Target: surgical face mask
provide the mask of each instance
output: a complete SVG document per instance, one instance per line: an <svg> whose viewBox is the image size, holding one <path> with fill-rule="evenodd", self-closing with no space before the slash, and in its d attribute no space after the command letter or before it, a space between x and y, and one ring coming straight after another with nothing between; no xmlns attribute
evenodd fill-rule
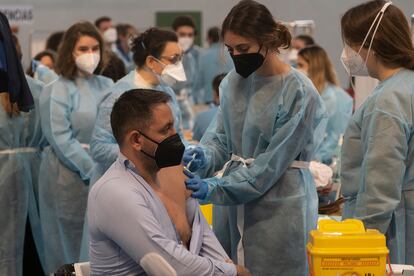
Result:
<svg viewBox="0 0 414 276"><path fill-rule="evenodd" d="M369 76L369 74L367 66L367 62L374 38L382 19L384 15L385 9L393 3L391 2L386 2L380 11L376 16L367 33L357 53L350 46L346 45L346 43L341 55L341 60L343 65L350 76ZM375 26L372 37L370 42L365 61L362 58L360 54L362 49L366 42L370 33Z"/></svg>
<svg viewBox="0 0 414 276"><path fill-rule="evenodd" d="M108 43L112 43L116 42L117 38L117 32L115 28L110 28L105 31L104 31L103 35L104 41Z"/></svg>
<svg viewBox="0 0 414 276"><path fill-rule="evenodd" d="M100 55L97 53L86 53L76 57L75 62L79 70L90 74L94 74L93 73L99 64L100 60Z"/></svg>
<svg viewBox="0 0 414 276"><path fill-rule="evenodd" d="M174 166L181 164L181 163L185 148L180 137L177 133L164 139L161 143L159 143L150 138L141 132L140 132L145 138L154 143L158 145L154 156L151 155L142 150L140 151L147 156L155 160L156 164L159 169Z"/></svg>
<svg viewBox="0 0 414 276"><path fill-rule="evenodd" d="M245 78L249 77L250 75L263 65L265 58L260 52L261 48L257 53L240 54L236 55L230 54L235 66L235 69L238 74Z"/></svg>
<svg viewBox="0 0 414 276"><path fill-rule="evenodd" d="M178 38L178 42L184 52L188 51L190 49L194 42L194 37L190 37L186 36L184 37L180 37Z"/></svg>
<svg viewBox="0 0 414 276"><path fill-rule="evenodd" d="M361 47L358 53L353 50L350 46L346 45L345 46L341 55L341 61L347 72L350 76L369 76L369 74L368 69L366 65L368 57L369 51L368 49L367 59L364 61L360 55L359 52L360 52L362 48Z"/></svg>
<svg viewBox="0 0 414 276"><path fill-rule="evenodd" d="M177 63L173 64L169 64L167 65L160 61L160 60L156 59L157 61L158 62L164 66L164 68L160 76L160 82L170 87L174 85L178 82L183 82L187 80L182 61L178 61Z"/></svg>
<svg viewBox="0 0 414 276"><path fill-rule="evenodd" d="M293 62L292 61L296 62L298 57L298 50L294 48L293 48L289 51L289 55L288 57L289 61Z"/></svg>

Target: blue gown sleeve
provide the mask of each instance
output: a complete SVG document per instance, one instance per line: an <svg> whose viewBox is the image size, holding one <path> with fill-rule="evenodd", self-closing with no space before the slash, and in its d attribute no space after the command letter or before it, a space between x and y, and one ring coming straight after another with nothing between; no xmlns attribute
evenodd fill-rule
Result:
<svg viewBox="0 0 414 276"><path fill-rule="evenodd" d="M70 87L58 80L44 89L40 97L40 112L42 129L46 138L61 162L66 166L73 171L78 172L82 179L85 181L89 180L92 174L94 163L90 156L75 137L72 131L71 122L72 97Z"/></svg>
<svg viewBox="0 0 414 276"><path fill-rule="evenodd" d="M259 154L248 168L240 167L233 171L228 175L221 178L214 177L205 179L209 186L209 191L205 201L221 205L233 205L244 204L260 197L270 189L286 171L292 163L314 136L315 121L317 121L321 108L320 101L317 95L311 96L305 96L311 91L306 91L302 88L297 88L297 91L290 91L293 95L292 103L287 112L283 112L275 123L275 130L273 135L265 152ZM225 119L219 109L214 125L210 125L208 132L202 139L203 147L206 153L208 166L203 171L210 174L222 167L227 160L229 160L231 154L228 150L228 143L223 123Z"/></svg>
<svg viewBox="0 0 414 276"><path fill-rule="evenodd" d="M90 145L91 147L91 154L94 160L101 164L106 168L109 168L116 159L118 155L119 151L119 147L113 135L110 120L110 115L112 111L113 106L116 100L113 94L109 94L101 103L98 110L98 114L93 133Z"/></svg>
<svg viewBox="0 0 414 276"><path fill-rule="evenodd" d="M185 140L184 135L182 129L182 117L178 102L176 96L174 92L171 88L167 87L164 87L166 93L170 95L171 99L171 101L170 106L173 112L174 118L174 126L177 132L181 138L183 142L186 147L188 146L188 142Z"/></svg>
<svg viewBox="0 0 414 276"><path fill-rule="evenodd" d="M356 201L355 217L362 220L367 228L375 228L385 234L391 221L394 211L401 201L402 185L406 169L405 159L408 153L408 137L410 137L410 131L406 122L392 114L377 109L373 111L365 117L361 128L362 132L363 150L364 155L362 163L359 189Z"/></svg>
<svg viewBox="0 0 414 276"><path fill-rule="evenodd" d="M347 98L343 97L342 99L335 97L335 93L330 93L325 99L323 94L322 97L326 107L328 118L327 126L323 141L318 150L315 156L315 159L322 162L327 164L331 163L334 154L338 146L338 143L341 136L345 131L347 125L352 116L353 103L351 97ZM337 101L344 101L338 104Z"/></svg>

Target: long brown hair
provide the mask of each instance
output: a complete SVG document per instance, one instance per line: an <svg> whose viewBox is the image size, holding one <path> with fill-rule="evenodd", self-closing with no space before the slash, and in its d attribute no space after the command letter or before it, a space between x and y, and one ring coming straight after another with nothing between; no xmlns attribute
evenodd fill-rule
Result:
<svg viewBox="0 0 414 276"><path fill-rule="evenodd" d="M73 80L77 77L77 68L73 54L74 49L77 42L82 36L89 36L95 38L99 42L100 56L100 61L97 68L94 72L99 74L104 68L106 64L107 60L106 54L104 50L104 43L102 38L100 34L96 28L92 23L85 21L81 21L73 25L66 31L58 49L58 53L55 70L56 72L66 78Z"/></svg>
<svg viewBox="0 0 414 276"><path fill-rule="evenodd" d="M406 18L403 12L397 7L392 4L385 11L377 31L373 40L372 49L383 65L389 68L394 68L403 67L409 69L414 70L414 48L411 40L410 29ZM351 46L357 45L358 46L362 44L375 18L387 1L382 1L374 0L354 7L347 11L342 17L341 22L342 35L344 42ZM363 47L368 48L374 32L373 27Z"/></svg>
<svg viewBox="0 0 414 276"><path fill-rule="evenodd" d="M327 83L329 84L338 85L338 82L336 74L332 64L325 50L319 46L315 45L311 45L302 49L298 52L298 56L302 57L308 65L308 75L319 92L322 93Z"/></svg>
<svg viewBox="0 0 414 276"><path fill-rule="evenodd" d="M264 46L269 49L278 52L279 47L280 48L286 49L290 47L292 37L288 29L280 23L276 22L269 10L264 5L252 0L242 0L235 6L231 10L223 22L222 27L222 38L227 31L230 31L240 36L253 39L260 45Z"/></svg>

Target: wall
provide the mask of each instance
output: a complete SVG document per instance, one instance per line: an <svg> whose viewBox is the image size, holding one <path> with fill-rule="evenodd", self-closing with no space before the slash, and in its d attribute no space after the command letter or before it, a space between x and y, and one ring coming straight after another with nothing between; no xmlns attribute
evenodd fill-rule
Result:
<svg viewBox="0 0 414 276"><path fill-rule="evenodd" d="M141 30L155 24L155 11L200 10L203 14L203 36L210 26L220 25L228 12L238 0L172 0L168 1L158 0L51 0L2 0L1 5L9 5L29 4L34 6L35 23L30 26L22 26L19 37L23 45L23 50L25 54L24 61L28 65L29 57L29 38L31 34L44 34L56 30L65 29L77 20L88 19L92 21L102 15L109 15L117 22L128 22L136 26ZM316 23L316 31L315 35L316 41L328 51L335 65L343 85L347 85L347 77L339 59L342 49L339 23L340 17L348 8L365 1L355 0L259 0L268 7L277 19L285 21L291 21L301 19L313 19ZM394 0L394 4L398 6L406 13L407 17L414 13L414 0Z"/></svg>

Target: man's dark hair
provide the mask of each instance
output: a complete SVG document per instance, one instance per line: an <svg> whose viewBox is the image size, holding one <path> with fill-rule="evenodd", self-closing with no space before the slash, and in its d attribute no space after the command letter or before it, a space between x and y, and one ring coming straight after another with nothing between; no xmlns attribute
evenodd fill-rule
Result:
<svg viewBox="0 0 414 276"><path fill-rule="evenodd" d="M152 123L152 118L153 108L158 105L167 103L172 99L167 93L159 91L147 89L132 89L122 94L115 103L112 110L110 120L113 134L119 146L122 146L126 133L131 130L144 130Z"/></svg>
<svg viewBox="0 0 414 276"><path fill-rule="evenodd" d="M313 44L315 44L314 40L311 36L307 35L299 35L295 37L295 39L300 40L302 40L304 42L305 46L315 45Z"/></svg>
<svg viewBox="0 0 414 276"><path fill-rule="evenodd" d="M220 40L220 34L221 30L217 27L213 27L209 29L207 35L208 39L212 42L210 43L218 43Z"/></svg>
<svg viewBox="0 0 414 276"><path fill-rule="evenodd" d="M217 93L218 93L219 96L219 88L220 84L225 77L227 75L224 73L222 74L220 74L215 77L214 78L212 84L213 89L214 91L212 92Z"/></svg>
<svg viewBox="0 0 414 276"><path fill-rule="evenodd" d="M177 16L174 20L172 24L172 29L176 32L178 28L184 26L188 26L193 28L196 33L196 28L194 20L193 21L192 17L185 15L181 15L183 16Z"/></svg>
<svg viewBox="0 0 414 276"><path fill-rule="evenodd" d="M101 24L101 23L111 21L113 20L109 17L107 16L103 16L98 18L97 18L94 23L97 28L99 29L99 28Z"/></svg>

